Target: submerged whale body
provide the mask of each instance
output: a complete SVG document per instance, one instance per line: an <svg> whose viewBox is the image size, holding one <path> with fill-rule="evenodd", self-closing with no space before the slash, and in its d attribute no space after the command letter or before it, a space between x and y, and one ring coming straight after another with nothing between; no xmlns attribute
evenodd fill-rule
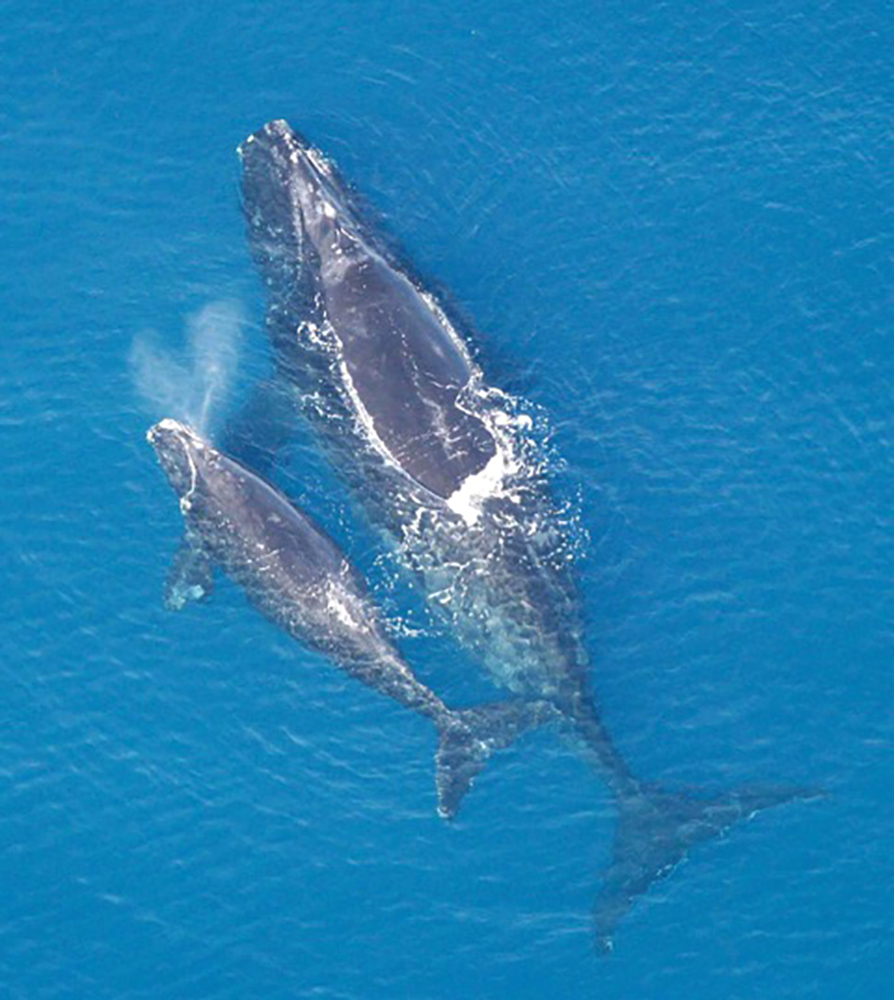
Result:
<svg viewBox="0 0 894 1000"><path fill-rule="evenodd" d="M379 614L358 572L335 543L307 516L256 474L211 446L188 426L167 418L148 431L148 438L177 497L186 523L189 547L207 565L218 565L244 589L250 601L266 617L304 645L329 656L350 675L432 721L441 735L436 765L439 812L446 818L453 817L465 792L493 750L508 745L522 730L550 719L549 705L511 702L452 711L418 679L383 632Z"/></svg>
<svg viewBox="0 0 894 1000"><path fill-rule="evenodd" d="M712 798L681 797L646 785L634 774L614 744L595 703L571 558L528 420L511 398L486 384L464 341L440 307L368 225L348 188L325 157L283 121L273 121L242 143L243 195L251 252L268 289L267 327L277 368L273 386L263 389L274 408L289 399L315 429L334 464L460 642L478 657L497 683L535 702L549 701L579 750L613 790L620 811L612 858L597 899L595 917L598 945L610 949L614 929L636 897L683 859L689 848L761 810L810 793L797 789L745 789ZM237 447L258 447L267 432L253 424L264 402L231 428ZM264 460L275 461L273 438Z"/></svg>

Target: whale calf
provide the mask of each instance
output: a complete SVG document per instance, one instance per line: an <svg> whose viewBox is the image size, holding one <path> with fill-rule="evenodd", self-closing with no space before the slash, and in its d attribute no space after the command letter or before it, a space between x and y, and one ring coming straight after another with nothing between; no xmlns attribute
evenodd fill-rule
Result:
<svg viewBox="0 0 894 1000"><path fill-rule="evenodd" d="M679 796L641 781L617 749L596 705L571 551L529 419L512 398L487 383L462 336L434 298L367 221L351 191L325 156L285 122L274 120L240 145L243 199L250 249L268 290L267 330L273 350L275 377L265 390L272 411L289 401L314 428L331 461L459 642L476 655L496 683L536 703L551 703L578 750L612 788L619 812L612 857L594 908L597 944L609 951L615 927L637 897L676 866L693 846L768 807L814 793L800 788L746 788L711 797ZM263 401L230 428L233 440L273 461L283 430L266 437L277 421L257 420ZM199 556L189 567L202 575Z"/></svg>
<svg viewBox="0 0 894 1000"><path fill-rule="evenodd" d="M453 711L419 680L383 632L380 615L360 575L332 539L270 484L208 443L187 425L165 418L146 434L170 483L178 497L190 547L209 565L218 565L244 589L251 603L267 618L305 646L326 654L350 675L432 721L440 734L436 778L439 813L446 818L454 816L465 793L493 750L506 746L525 729L551 719L551 707L519 700Z"/></svg>

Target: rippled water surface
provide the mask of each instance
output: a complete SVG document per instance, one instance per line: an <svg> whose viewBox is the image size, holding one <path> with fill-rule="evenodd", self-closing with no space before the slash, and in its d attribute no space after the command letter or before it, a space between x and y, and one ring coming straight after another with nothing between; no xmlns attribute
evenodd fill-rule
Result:
<svg viewBox="0 0 894 1000"><path fill-rule="evenodd" d="M861 998L885 995L892 961L894 551L892 146L894 21L890 5L562 3L121 3L2 3L0 450L0 677L0 994L14 998L544 998ZM138 338L178 351L201 310L224 301L244 315L239 369L214 409L223 422L267 364L262 291L244 245L235 145L273 117L286 117L336 160L420 272L468 322L487 376L549 415L560 490L578 499L586 547L579 566L598 696L616 740L640 774L668 785L720 788L751 781L824 786L828 800L775 810L705 846L633 909L608 960L592 953L589 912L615 829L611 797L552 733L535 733L488 767L452 827L435 816L431 728L277 634L222 580L212 603L173 615L161 608L161 586L179 535L178 510L143 436L158 413L138 393L129 359ZM473 662L433 627L309 441L298 437L280 483L323 520L372 580L417 671L446 697L463 704L493 695Z"/></svg>

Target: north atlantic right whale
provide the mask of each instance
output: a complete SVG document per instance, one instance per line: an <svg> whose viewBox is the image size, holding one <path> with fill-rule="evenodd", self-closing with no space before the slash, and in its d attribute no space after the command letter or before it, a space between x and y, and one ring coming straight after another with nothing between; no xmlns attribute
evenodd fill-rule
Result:
<svg viewBox="0 0 894 1000"><path fill-rule="evenodd" d="M315 429L334 464L460 642L481 660L496 683L535 701L553 704L580 751L613 790L619 811L613 854L594 908L597 944L608 951L616 925L637 897L677 865L693 845L716 836L760 810L814 793L803 789L771 787L742 789L711 797L680 796L641 781L617 749L596 705L569 542L561 524L529 419L512 398L486 383L464 340L435 299L371 227L349 188L322 154L283 121L272 121L241 144L243 198L251 251L268 290L267 326L277 374L267 391L271 406L298 409ZM266 436L276 422L252 426L262 406L232 426L232 438L256 450L262 462L274 462L282 431Z"/></svg>
<svg viewBox="0 0 894 1000"><path fill-rule="evenodd" d="M251 603L267 618L305 646L325 654L351 676L430 720L440 733L436 777L439 814L452 819L469 787L494 750L508 746L522 731L553 719L550 705L519 701L499 703L458 710L452 709L419 680L384 632L381 616L360 575L339 547L314 521L258 475L210 445L190 427L170 418L153 425L147 436L176 495L186 524L189 546L210 566L217 565L242 587Z"/></svg>

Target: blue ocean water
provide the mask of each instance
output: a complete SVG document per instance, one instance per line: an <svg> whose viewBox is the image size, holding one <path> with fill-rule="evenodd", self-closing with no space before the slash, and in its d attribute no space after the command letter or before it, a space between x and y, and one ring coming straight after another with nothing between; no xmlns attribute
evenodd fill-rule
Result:
<svg viewBox="0 0 894 1000"><path fill-rule="evenodd" d="M741 4L370 2L138 3L2 4L0 355L0 595L0 996L14 998L539 998L552 996L842 999L886 996L892 960L894 514L892 145L894 21L890 4L752 2ZM178 351L191 318L212 302L237 302L246 317L240 367L217 417L223 421L266 366L262 289L245 250L235 145L273 117L285 117L338 161L412 261L470 322L489 379L532 401L551 421L558 488L578 498L580 531L588 536L580 567L598 697L615 738L640 774L668 785L721 788L756 780L824 786L828 800L771 811L703 848L633 909L608 960L593 954L588 915L615 826L610 795L551 733L531 735L488 768L451 827L435 816L430 727L296 647L222 582L212 602L174 616L161 608L161 587L180 532L178 508L143 437L157 413L137 393L128 357L139 336ZM281 482L325 522L369 575L392 616L406 619L404 652L444 697L473 701L492 692L389 567L310 441L298 440Z"/></svg>

